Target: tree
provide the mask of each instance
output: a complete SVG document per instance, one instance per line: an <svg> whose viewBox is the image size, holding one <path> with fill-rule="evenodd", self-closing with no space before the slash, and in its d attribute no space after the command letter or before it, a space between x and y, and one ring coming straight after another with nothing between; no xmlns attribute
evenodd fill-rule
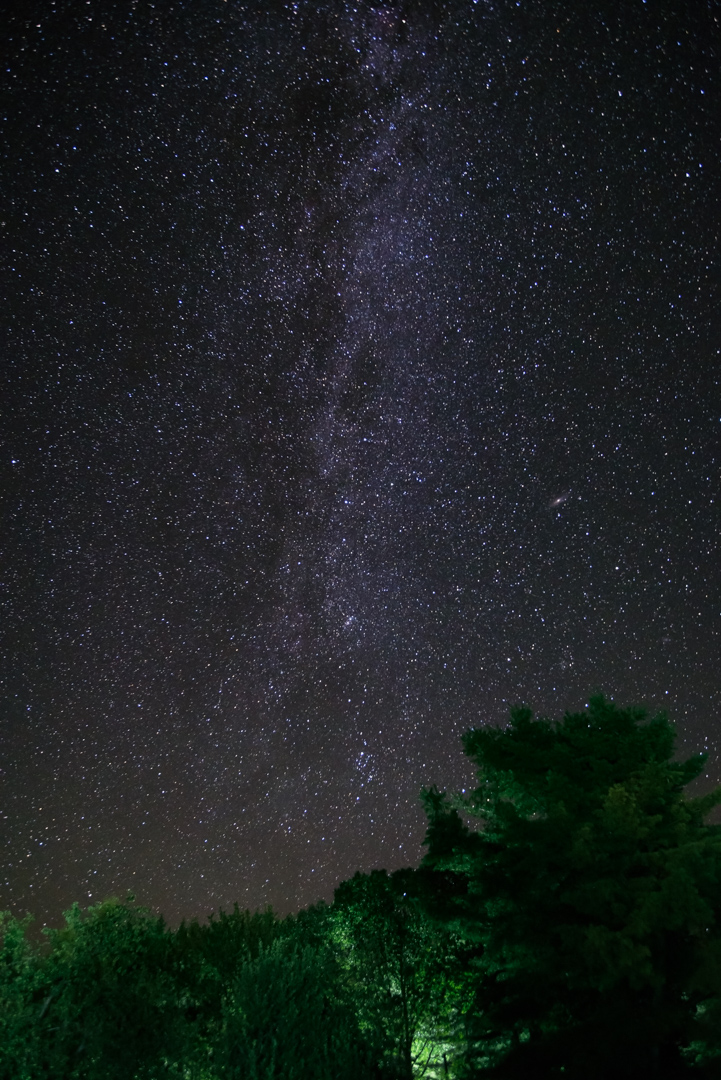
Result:
<svg viewBox="0 0 721 1080"><path fill-rule="evenodd" d="M289 938L279 938L241 966L229 991L222 1000L222 1029L213 1051L214 1074L226 1080L336 1080L370 1080L372 1061L369 1048L361 1035L351 1004L344 995L335 964L329 951L300 945Z"/></svg>
<svg viewBox="0 0 721 1080"><path fill-rule="evenodd" d="M648 720L644 709L623 709L595 696L586 711L567 715L559 722L536 719L528 708L512 709L510 726L503 730L487 728L468 731L463 740L465 752L478 767L478 788L459 806L480 821L478 829L465 826L456 808L434 789L424 794L429 823L424 870L436 881L430 909L447 925L454 925L476 953L474 1001L466 1016L465 1075L495 1077L676 1078L699 1069L705 1061L703 1019L712 1016L718 996L718 962L709 966L708 955L719 956L721 901L721 835L704 821L711 808L721 802L721 788L702 798L687 798L683 789L703 769L703 754L681 762L673 760L675 733L664 714Z"/></svg>
<svg viewBox="0 0 721 1080"><path fill-rule="evenodd" d="M8 912L0 912L0 1080L23 1080L38 1073L42 1054L38 1023L42 1019L48 1003L40 961L27 938L27 931L31 916L19 921Z"/></svg>
<svg viewBox="0 0 721 1080"><path fill-rule="evenodd" d="M78 1080L125 1080L129 1077L149 1076L168 1057L174 1055L182 1021L177 1007L170 936L162 918L156 918L143 908L133 908L131 897L126 904L112 898L89 908L85 915L76 903L65 915L66 924L62 929L46 931L52 947L41 968L47 993L42 1008L42 1038L45 1060L40 1075Z"/></svg>
<svg viewBox="0 0 721 1080"><path fill-rule="evenodd" d="M254 960L276 940L287 934L287 928L270 908L263 911L241 911L236 903L231 913L221 910L217 915L211 914L207 923L200 924L197 919L182 923L173 936L173 960L180 1007L185 1021L183 1045L181 1051L183 1066L200 1076L212 1067L212 1060L222 1036L222 1004L244 965Z"/></svg>
<svg viewBox="0 0 721 1080"><path fill-rule="evenodd" d="M421 903L422 882L415 870L408 869L389 874L379 869L365 875L359 873L338 887L329 915L330 934L335 943L348 978L362 1028L373 1042L385 1076L404 1080L423 1075L448 1047L451 1004L457 983L454 979L452 935L428 919Z"/></svg>

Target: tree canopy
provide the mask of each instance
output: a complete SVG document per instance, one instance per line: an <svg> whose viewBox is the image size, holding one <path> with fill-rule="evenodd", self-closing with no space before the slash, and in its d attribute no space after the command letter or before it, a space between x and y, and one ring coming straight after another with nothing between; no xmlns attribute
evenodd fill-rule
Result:
<svg viewBox="0 0 721 1080"><path fill-rule="evenodd" d="M704 818L721 800L721 788L700 798L688 798L683 788L702 771L704 756L674 761L674 731L664 714L649 720L641 708L622 709L598 696L581 713L567 713L560 722L534 718L529 708L516 708L506 729L479 728L464 735L464 749L478 768L478 787L456 806L433 789L424 794L429 820L425 866L433 881L432 902L440 919L456 926L463 938L476 945L474 1006L467 1013L465 1063L472 1076L679 1077L696 1066L694 1045L719 989L708 956L717 954L721 905L721 835ZM464 823L459 810L478 822L476 827Z"/></svg>
<svg viewBox="0 0 721 1080"><path fill-rule="evenodd" d="M721 1076L721 831L706 820L721 798L721 789L694 798L686 789L705 765L703 754L679 761L669 719L593 697L587 708L555 720L535 718L528 708L514 708L506 728L478 727L464 735L463 748L477 768L477 787L461 798L430 788L422 794L428 818L425 856L420 867L358 874L338 887L333 900L281 920L272 912L233 911L172 929L130 897L66 911L64 927L46 932L44 948L29 942L27 921L0 914L0 1080L153 1080L161 1075L186 1080L422 1080L553 1080L667 1080Z"/></svg>

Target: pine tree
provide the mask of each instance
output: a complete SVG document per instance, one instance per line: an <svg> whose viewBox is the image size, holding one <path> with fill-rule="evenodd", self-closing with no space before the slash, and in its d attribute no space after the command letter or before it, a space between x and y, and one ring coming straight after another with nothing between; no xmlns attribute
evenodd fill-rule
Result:
<svg viewBox="0 0 721 1080"><path fill-rule="evenodd" d="M707 956L719 954L721 903L721 835L704 818L721 800L721 788L702 798L688 798L683 789L703 768L704 756L674 761L674 731L663 714L648 720L643 709L623 709L595 696L585 712L568 714L559 722L533 718L529 708L514 709L507 729L482 728L466 733L463 749L478 767L478 786L462 807L479 821L476 828L467 827L445 797L433 791L424 794L429 823L424 871L434 882L432 909L446 924L455 925L475 953L475 1000L466 1017L466 1073L470 1076L506 1077L677 1078L710 1062L708 1033L703 1036L703 1017L712 1017L719 984Z"/></svg>

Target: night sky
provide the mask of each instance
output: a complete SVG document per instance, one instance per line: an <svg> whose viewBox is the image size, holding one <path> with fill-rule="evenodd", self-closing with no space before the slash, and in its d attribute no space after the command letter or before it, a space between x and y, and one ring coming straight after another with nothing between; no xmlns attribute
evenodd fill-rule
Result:
<svg viewBox="0 0 721 1080"><path fill-rule="evenodd" d="M56 923L62 908L130 890L173 922L234 904L291 911L324 897L355 871L417 863L425 824L417 793L424 784L460 789L473 780L459 738L471 725L503 723L515 702L558 716L600 688L617 701L668 709L684 752L709 749L708 782L719 779L721 599L718 538L721 441L721 4L716 0L457 0L372 4L365 0L246 4L229 0L48 0L12 6L3 18L2 65L2 485L1 907Z"/></svg>

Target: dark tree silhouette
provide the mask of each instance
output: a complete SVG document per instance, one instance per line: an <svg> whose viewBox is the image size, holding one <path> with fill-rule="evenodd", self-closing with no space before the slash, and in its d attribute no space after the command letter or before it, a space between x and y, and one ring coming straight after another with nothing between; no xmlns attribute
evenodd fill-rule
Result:
<svg viewBox="0 0 721 1080"><path fill-rule="evenodd" d="M711 1016L718 991L718 964L708 960L719 955L721 900L721 837L716 827L704 823L709 810L721 801L721 788L702 798L688 798L683 789L704 767L702 754L682 762L673 760L675 733L663 714L648 720L643 709L622 709L596 696L585 712L568 714L559 722L533 718L529 708L514 709L507 729L477 729L465 734L464 749L478 767L478 788L458 807L478 819L478 828L467 827L456 809L434 789L424 794L429 823L424 872L432 883L431 908L444 923L456 926L476 951L474 1001L466 1016L465 1075L494 1077L675 1078L713 1065L700 1046L704 1015Z"/></svg>

